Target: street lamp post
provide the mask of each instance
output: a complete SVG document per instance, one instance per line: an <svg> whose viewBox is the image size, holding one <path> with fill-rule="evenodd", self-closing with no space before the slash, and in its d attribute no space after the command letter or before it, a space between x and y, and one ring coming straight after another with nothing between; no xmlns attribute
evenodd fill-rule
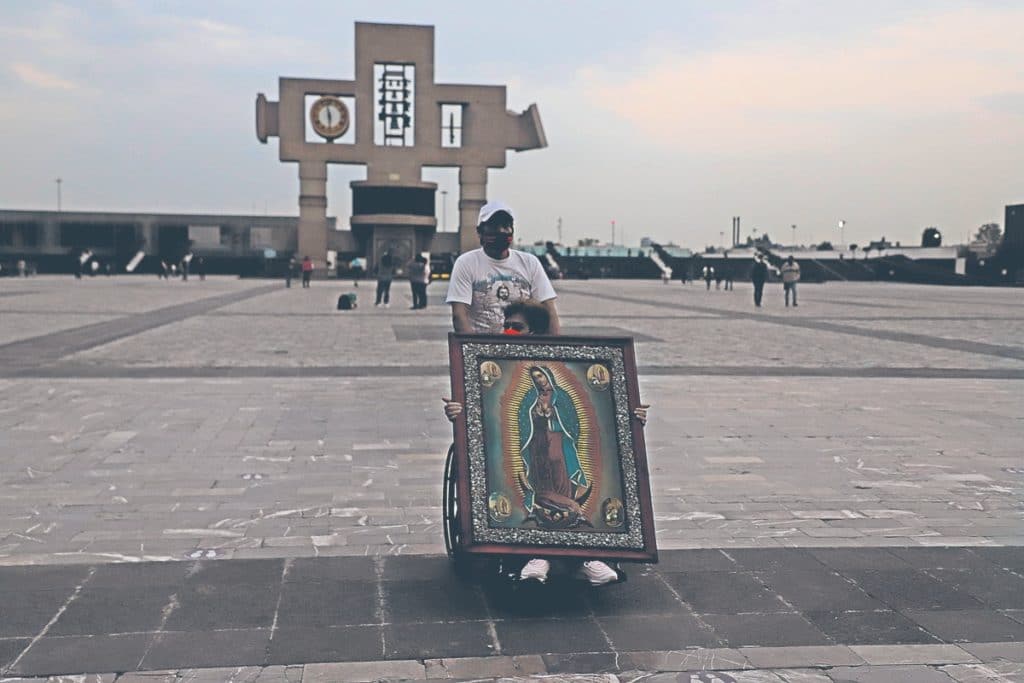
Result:
<svg viewBox="0 0 1024 683"><path fill-rule="evenodd" d="M446 214L447 196L448 192L447 190L441 190L442 200L442 231L445 232L447 227Z"/></svg>
<svg viewBox="0 0 1024 683"><path fill-rule="evenodd" d="M797 227L795 223L791 225L792 233L792 240L794 248L796 247L796 231Z"/></svg>
<svg viewBox="0 0 1024 683"><path fill-rule="evenodd" d="M58 177L55 181L57 188L57 211L60 212L62 207L61 206L62 203L61 198L61 191L62 179Z"/></svg>
<svg viewBox="0 0 1024 683"><path fill-rule="evenodd" d="M611 220L611 246L614 246L615 242L615 226L616 222L613 218L613 220Z"/></svg>
<svg viewBox="0 0 1024 683"><path fill-rule="evenodd" d="M839 220L838 225L841 232L841 236L840 240L842 249L845 249L846 245L845 243L844 230L846 222L845 220Z"/></svg>

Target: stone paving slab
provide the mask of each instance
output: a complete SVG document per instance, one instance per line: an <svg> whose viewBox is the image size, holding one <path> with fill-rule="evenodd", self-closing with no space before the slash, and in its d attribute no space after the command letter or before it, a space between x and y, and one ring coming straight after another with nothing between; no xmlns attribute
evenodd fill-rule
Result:
<svg viewBox="0 0 1024 683"><path fill-rule="evenodd" d="M408 312L400 286L392 308L334 312L334 299L351 284L319 282L305 292L262 281L159 282L149 278L43 279L2 283L0 317L23 321L4 347L0 378L0 587L0 658L26 666L72 660L69 672L102 659L119 671L147 663L162 680L301 680L305 668L387 658L363 671L378 678L405 664L415 676L528 677L527 665L554 680L629 680L716 668L736 680L1013 680L1018 674L1024 546L1019 408L1024 397L1019 291L849 283L802 287L800 309L782 309L780 291L770 289L765 310L753 310L747 284L730 293L649 282L556 282L567 330L615 329L636 334L642 396L653 405L647 436L662 565L633 572L629 584L573 601L571 589L546 602L559 613L510 613L509 601L483 588L455 594L441 553L439 471L451 434L433 398L447 394L445 334L449 323L436 286L427 311Z"/></svg>
<svg viewBox="0 0 1024 683"><path fill-rule="evenodd" d="M444 310L436 309L429 314L432 320L414 335L406 331L419 311L374 312L346 318L346 313L295 320L287 327L277 315L227 316L212 314L190 319L68 357L67 363L90 365L116 365L129 367L256 366L302 367L365 364L370 360L382 365L411 365L410 360L422 359L432 364L445 358L448 323ZM638 362L642 365L732 365L740 358L746 365L834 367L915 367L924 364L920 347L901 339L880 339L868 328L861 337L830 330L797 330L781 324L765 325L766 318L750 320L713 319L697 322L687 319L658 320L657 334L635 332L643 343L638 346ZM1013 347L928 337L949 348L929 348L927 366L942 368L994 368L1017 369L1024 367L1024 356ZM579 318L567 319L563 332L588 334L600 331L610 335L623 334L623 326L610 326L598 319ZM689 344L684 341L695 336L737 341L733 344ZM236 334L249 338L245 350L239 350ZM296 335L296 326L301 324L303 335ZM742 343L757 338L756 346Z"/></svg>
<svg viewBox="0 0 1024 683"><path fill-rule="evenodd" d="M623 653L611 670L592 673L561 673L548 669L546 658L511 657L471 658L439 660L398 660L386 662L350 662L261 667L228 667L43 677L4 677L4 683L69 683L219 683L227 681L235 683L353 683L425 681L472 681L476 683L524 683L531 680L552 683L765 683L929 683L971 682L1019 683L1024 675L1024 663L1009 661L942 663L931 665L870 665L816 666L806 663L799 667L755 668L741 655L739 661L715 658L716 651L696 649L683 652L646 652ZM665 666L659 669L628 669L638 662L649 659L648 655L656 656ZM808 662L827 657L841 658L839 647L836 654L819 651L807 655ZM792 657L791 647L788 654L779 653L778 658Z"/></svg>
<svg viewBox="0 0 1024 683"><path fill-rule="evenodd" d="M931 564L970 563L990 569L990 584L1014 583L1020 575L969 549L953 548L919 554L888 551L907 568L903 580L906 595L930 594L929 607L908 608L905 594L891 594L886 585L863 581L864 571L831 564L804 549L716 551L723 563L711 563L707 551L667 551L664 564L634 566L626 583L597 590L556 574L546 586L510 588L485 560L475 563L470 579L459 576L445 557L314 558L94 565L82 567L0 567L0 672L19 676L222 667L259 667L328 662L392 662L395 677L414 678L438 674L494 677L522 673L568 673L666 669L673 665L695 668L803 668L964 664L1021 658L1022 626L1007 630L999 599L956 591L930 574ZM904 624L880 637L865 630L830 629L814 608L831 603L840 617L898 615ZM800 582L779 583L772 578L779 569L800 574ZM806 604L804 586L811 586L820 599ZM396 662L422 662L413 675ZM635 652L648 652L624 663Z"/></svg>
<svg viewBox="0 0 1024 683"><path fill-rule="evenodd" d="M932 287L870 283L837 283L805 287L800 309L786 309L770 304L755 313L745 283L733 292L707 292L692 286L666 286L646 281L556 281L567 332L574 328L591 331L607 325L630 330L646 342L639 347L641 365L734 365L742 357L750 366L991 368L1024 369L1019 307L1014 307L1015 290ZM392 309L366 307L339 314L333 307L339 292L351 290L349 282L323 281L308 290L271 285L261 297L222 306L201 315L82 352L63 361L89 365L141 367L318 367L377 364L436 365L445 359L444 333L450 326L448 309L441 304L443 285L433 284L430 309L410 312L405 288L397 287ZM0 299L0 312L45 313L51 309L53 324L65 324L60 316L99 310L105 314L151 313L189 300L266 287L266 281L234 281L223 278L202 282L163 282L142 278L111 278L76 284L62 278L39 278L11 285L34 293ZM426 336L403 342L399 338L409 329L422 329ZM247 339L245 351L240 353L238 339Z"/></svg>
<svg viewBox="0 0 1024 683"><path fill-rule="evenodd" d="M118 319L120 314L101 315L88 313L71 312L57 316L47 312L15 312L4 310L3 314L3 325L0 329L0 346L61 331Z"/></svg>
<svg viewBox="0 0 1024 683"><path fill-rule="evenodd" d="M445 379L352 379L0 380L0 424L6 465L0 475L0 564L114 561L133 558L182 559L205 553L221 558L441 552L439 479L451 429L440 415L440 396L449 393ZM641 377L641 393L653 407L646 435L659 543L662 548L792 546L1018 545L1024 538L1020 498L1024 487L1016 424L1024 386L1015 381L866 379L792 378L702 378L696 391L681 391L677 377ZM350 399L370 392L388 411ZM407 402L411 386L432 401Z"/></svg>

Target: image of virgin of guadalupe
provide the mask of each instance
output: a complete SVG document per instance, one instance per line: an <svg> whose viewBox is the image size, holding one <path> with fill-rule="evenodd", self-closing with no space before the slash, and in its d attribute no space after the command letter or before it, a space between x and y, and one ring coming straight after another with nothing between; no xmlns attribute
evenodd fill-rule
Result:
<svg viewBox="0 0 1024 683"><path fill-rule="evenodd" d="M559 387L550 369L542 366L533 366L528 369L532 385L523 398L518 411L518 422L523 470L519 475L519 482L524 494L524 504L527 514L525 522L535 522L540 528L555 529L570 529L582 526L593 526L584 516L582 507L591 493L592 485L581 467L577 446L581 422L576 407L567 393Z"/></svg>

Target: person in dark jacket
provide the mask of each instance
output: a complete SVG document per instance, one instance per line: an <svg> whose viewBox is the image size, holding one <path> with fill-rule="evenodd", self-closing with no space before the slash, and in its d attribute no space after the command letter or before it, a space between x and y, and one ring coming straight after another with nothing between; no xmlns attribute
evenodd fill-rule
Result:
<svg viewBox="0 0 1024 683"><path fill-rule="evenodd" d="M756 307L761 307L762 298L764 286L768 276L768 267L764 256L757 252L754 257L754 263L751 272L751 278L754 289L754 302Z"/></svg>
<svg viewBox="0 0 1024 683"><path fill-rule="evenodd" d="M386 309L390 306L390 289L394 275L396 264L390 250L384 252L379 262L377 269L377 285L375 306L380 306L382 303Z"/></svg>
<svg viewBox="0 0 1024 683"><path fill-rule="evenodd" d="M427 308L427 286L429 282L430 275L428 262L426 257L419 253L407 267L407 272L411 288L413 304L411 308L415 309Z"/></svg>

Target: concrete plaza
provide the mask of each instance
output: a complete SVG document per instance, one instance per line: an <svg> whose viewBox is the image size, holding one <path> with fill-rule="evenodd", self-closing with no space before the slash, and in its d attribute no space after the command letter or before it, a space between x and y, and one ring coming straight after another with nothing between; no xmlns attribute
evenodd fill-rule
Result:
<svg viewBox="0 0 1024 683"><path fill-rule="evenodd" d="M1020 290L951 288L869 283L801 284L799 308L783 308L781 287L768 288L765 308L754 309L748 284L729 292L649 281L556 282L565 333L635 336L642 398L652 406L647 438L661 565L634 569L628 583L539 614L511 614L486 588L451 584L441 542L440 469L451 435L439 398L448 393L444 284L431 284L431 308L412 312L406 283L395 282L390 309L372 307L372 282L363 282L359 310L337 313L333 301L353 283L316 281L308 291L269 281L41 278L0 280L0 566L0 672L21 675L120 672L242 666L250 680L356 680L586 674L592 678L720 669L736 680L1018 680L1024 659L1024 552L1024 463L1020 443L1024 397L1024 315ZM327 574L353 584L323 591L340 605L362 592L379 600L345 609L361 618L321 615L299 576L315 587ZM225 613L202 616L188 597L205 589ZM445 603L411 599L428 586L446 597ZM114 586L141 602L130 616ZM329 629L354 629L341 648ZM574 635L553 647L562 620ZM212 669L201 675L220 681L226 670Z"/></svg>

